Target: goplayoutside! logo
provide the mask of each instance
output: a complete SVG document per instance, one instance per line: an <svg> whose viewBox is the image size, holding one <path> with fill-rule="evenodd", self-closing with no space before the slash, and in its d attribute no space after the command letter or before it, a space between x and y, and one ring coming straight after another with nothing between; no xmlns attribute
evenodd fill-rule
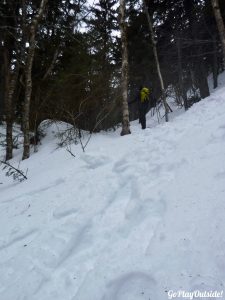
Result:
<svg viewBox="0 0 225 300"><path fill-rule="evenodd" d="M189 299L191 300L197 298L222 298L223 296L223 290L221 291L201 291L197 290L190 292L182 290L175 291L171 290L169 290L168 293L168 299L171 300L175 298L180 298Z"/></svg>

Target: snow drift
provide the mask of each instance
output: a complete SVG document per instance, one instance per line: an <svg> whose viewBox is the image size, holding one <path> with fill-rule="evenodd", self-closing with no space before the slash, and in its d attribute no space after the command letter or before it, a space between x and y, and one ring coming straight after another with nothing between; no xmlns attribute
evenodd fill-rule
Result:
<svg viewBox="0 0 225 300"><path fill-rule="evenodd" d="M193 106L188 112L174 118L171 122L158 125L149 117L147 122L149 127L143 132L136 121L131 126L132 134L121 138L117 132L97 134L93 136L84 154L78 145L73 147L76 159L63 149L55 150L56 146L52 127L43 141L38 153L34 153L30 159L21 163L21 168L28 168L28 181L21 183L14 183L1 172L0 227L0 300L118 300L159 300L168 299L168 292L181 290L190 291L224 290L225 248L225 168L224 162L225 144L225 88L221 88L210 97ZM14 163L21 157L21 150L17 150Z"/></svg>

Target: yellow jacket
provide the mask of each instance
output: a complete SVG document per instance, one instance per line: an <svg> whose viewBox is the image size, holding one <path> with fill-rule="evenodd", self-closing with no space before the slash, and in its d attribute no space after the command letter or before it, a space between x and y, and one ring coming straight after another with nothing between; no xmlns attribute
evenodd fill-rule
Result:
<svg viewBox="0 0 225 300"><path fill-rule="evenodd" d="M142 103L149 100L149 89L145 87L143 87L140 92L140 98Z"/></svg>

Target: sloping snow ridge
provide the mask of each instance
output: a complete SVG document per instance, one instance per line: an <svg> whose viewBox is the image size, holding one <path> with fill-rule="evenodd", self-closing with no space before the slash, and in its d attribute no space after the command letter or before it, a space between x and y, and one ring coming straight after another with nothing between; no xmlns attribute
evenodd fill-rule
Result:
<svg viewBox="0 0 225 300"><path fill-rule="evenodd" d="M131 124L132 135L120 137L119 132L94 134L84 154L78 145L71 148L76 157L72 157L65 149L56 149L56 140L51 126L37 153L33 153L30 159L22 162L19 168L24 169L28 168L28 180L21 183L15 183L1 172L0 185L0 300L161 300L168 299L168 291L216 291L224 290L225 266L225 88L220 88L208 98L196 104L187 112L175 117L168 123L157 124L148 114L148 129L142 131L137 121ZM21 149L16 151L13 163L17 163L21 156Z"/></svg>

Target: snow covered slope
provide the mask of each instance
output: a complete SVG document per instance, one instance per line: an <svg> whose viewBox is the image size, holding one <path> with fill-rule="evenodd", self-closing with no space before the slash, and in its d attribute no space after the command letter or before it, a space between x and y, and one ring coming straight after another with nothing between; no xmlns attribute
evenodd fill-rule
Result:
<svg viewBox="0 0 225 300"><path fill-rule="evenodd" d="M137 122L132 122L132 135L120 137L118 132L96 134L91 140L86 153L82 153L78 145L72 149L76 155L76 159L63 149L56 150L55 139L51 133L44 139L38 153L33 154L31 159L22 162L20 168L29 168L28 181L21 183L14 183L1 172L0 199L0 300L161 300L168 299L167 291L224 290L225 272L225 88L221 88L209 98L195 105L186 113L174 118L171 122L157 125L149 118L147 123L151 127L142 132ZM21 156L21 150L17 150L14 164Z"/></svg>

